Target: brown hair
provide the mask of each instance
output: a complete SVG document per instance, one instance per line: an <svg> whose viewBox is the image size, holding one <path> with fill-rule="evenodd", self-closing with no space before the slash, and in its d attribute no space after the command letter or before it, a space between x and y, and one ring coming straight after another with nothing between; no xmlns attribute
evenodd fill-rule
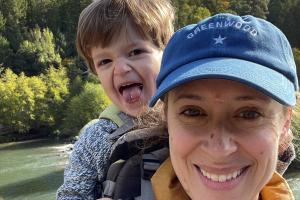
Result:
<svg viewBox="0 0 300 200"><path fill-rule="evenodd" d="M137 32L144 38L153 42L158 48L163 49L170 38L174 31L173 25L174 17L174 9L169 0L95 0L81 12L78 23L76 44L78 53L84 58L87 63L90 70L95 73L94 65L90 53L91 48L100 45L104 47L110 44L112 38L122 30L130 23L136 28Z"/></svg>

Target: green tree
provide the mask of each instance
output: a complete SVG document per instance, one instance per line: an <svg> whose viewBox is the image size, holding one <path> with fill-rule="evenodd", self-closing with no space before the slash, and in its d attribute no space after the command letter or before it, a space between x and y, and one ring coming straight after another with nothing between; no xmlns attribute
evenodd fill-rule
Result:
<svg viewBox="0 0 300 200"><path fill-rule="evenodd" d="M11 69L7 69L1 74L0 81L0 123L11 128L12 130L23 133L33 129L39 129L43 127L54 128L60 121L62 117L62 111L69 94L69 80L66 74L66 70L63 68L56 69L52 67L40 76L33 76L29 77L24 75L24 72L19 75L13 73Z"/></svg>
<svg viewBox="0 0 300 200"><path fill-rule="evenodd" d="M77 26L79 15L83 9L84 8L93 1L91 0L65 0L61 5L59 10L60 14L59 13L61 24L60 31L64 33L66 41L67 41L67 45L64 52L65 52L66 56L73 57L77 55L77 53L75 47L75 42Z"/></svg>
<svg viewBox="0 0 300 200"><path fill-rule="evenodd" d="M73 97L67 107L66 112L66 116L63 123L61 130L61 135L71 135L73 136L78 135L79 130L88 122L93 119L98 118L100 113L109 105L110 101L102 88L99 84L91 83L85 83L83 90L79 95Z"/></svg>
<svg viewBox="0 0 300 200"><path fill-rule="evenodd" d="M9 41L4 37L0 34L0 67L1 65L8 66L7 63L9 62L7 62L9 58L13 53L12 49L10 48Z"/></svg>
<svg viewBox="0 0 300 200"><path fill-rule="evenodd" d="M3 15L1 11L0 12L0 33L4 30L6 22L6 20Z"/></svg>
<svg viewBox="0 0 300 200"><path fill-rule="evenodd" d="M249 15L249 14L254 16L266 19L269 12L268 10L268 6L269 0L230 0L230 4L229 8L235 12L240 15Z"/></svg>
<svg viewBox="0 0 300 200"><path fill-rule="evenodd" d="M44 102L37 108L37 112L40 117L40 121L43 122L49 126L54 126L61 122L62 117L61 113L65 106L66 101L69 97L69 85L70 81L67 75L67 70L62 67L57 68L51 67L43 74L41 74L41 78L45 84L47 88L47 93L46 91Z"/></svg>
<svg viewBox="0 0 300 200"><path fill-rule="evenodd" d="M203 6L209 9L209 10L212 14L216 14L222 12L231 12L229 11L229 7L230 3L229 0L202 0L202 6Z"/></svg>
<svg viewBox="0 0 300 200"><path fill-rule="evenodd" d="M181 2L179 1L177 6L176 21L176 28L180 28L184 26L189 24L196 23L201 20L205 18L210 16L210 12L207 8L186 3L180 4Z"/></svg>
<svg viewBox="0 0 300 200"><path fill-rule="evenodd" d="M300 31L300 12L299 14L300 6L300 1L298 0L288 0L284 1L278 0L271 0L269 4L269 9L270 13L268 16L268 20L280 28L285 34L291 43L293 47L300 47L300 37L299 39Z"/></svg>
<svg viewBox="0 0 300 200"><path fill-rule="evenodd" d="M26 14L28 6L28 4L27 0L0 0L0 10L5 19L5 27L6 27L3 34L7 38L11 45L13 50L15 51L18 49L20 41L24 40L23 39L23 34L25 26L24 26L26 18Z"/></svg>
<svg viewBox="0 0 300 200"><path fill-rule="evenodd" d="M42 99L43 99L46 92L46 88L41 79L34 77L27 77L22 73L19 75L14 74L9 68L0 76L0 95L1 99L0 106L0 123L11 128L12 130L23 133L31 129L36 127L36 123L38 116L35 110L37 107L37 103Z"/></svg>
<svg viewBox="0 0 300 200"><path fill-rule="evenodd" d="M61 56L56 52L56 48L52 32L47 28L41 30L40 28L36 28L31 30L29 39L22 42L19 49L17 53L20 59L24 61L24 62L20 64L22 66L16 66L22 69L26 74L32 75L36 75L46 70L50 65L59 66L61 62Z"/></svg>

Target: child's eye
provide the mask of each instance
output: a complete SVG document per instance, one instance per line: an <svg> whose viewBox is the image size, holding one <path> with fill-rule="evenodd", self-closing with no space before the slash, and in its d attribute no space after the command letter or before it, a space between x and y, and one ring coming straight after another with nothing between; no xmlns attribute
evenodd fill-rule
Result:
<svg viewBox="0 0 300 200"><path fill-rule="evenodd" d="M129 56L133 56L141 54L145 51L141 49L135 49L133 50L129 53Z"/></svg>
<svg viewBox="0 0 300 200"><path fill-rule="evenodd" d="M111 62L111 60L109 59L102 59L104 60L100 60L98 63L98 67L99 66L105 65Z"/></svg>

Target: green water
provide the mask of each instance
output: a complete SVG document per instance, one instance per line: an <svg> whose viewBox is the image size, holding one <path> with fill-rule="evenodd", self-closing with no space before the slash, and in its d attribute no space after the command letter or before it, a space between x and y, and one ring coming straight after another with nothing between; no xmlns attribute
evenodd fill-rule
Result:
<svg viewBox="0 0 300 200"><path fill-rule="evenodd" d="M285 177L287 180L287 181L293 192L295 197L295 200L300 200L300 171L296 172L291 172L286 174Z"/></svg>
<svg viewBox="0 0 300 200"><path fill-rule="evenodd" d="M63 183L63 169L66 163L68 157L64 150L66 145L48 140L36 140L34 141L15 143L0 144L0 200L51 200L55 199L55 195L57 188ZM296 200L300 200L300 171L298 172L292 172L285 175L295 195Z"/></svg>
<svg viewBox="0 0 300 200"><path fill-rule="evenodd" d="M47 140L40 140L36 141L32 141L19 143L14 143L0 144L0 200L27 200L46 200L55 199L55 195L57 188L63 183L63 169L67 160L67 154L63 153L61 149L65 145L59 143Z"/></svg>

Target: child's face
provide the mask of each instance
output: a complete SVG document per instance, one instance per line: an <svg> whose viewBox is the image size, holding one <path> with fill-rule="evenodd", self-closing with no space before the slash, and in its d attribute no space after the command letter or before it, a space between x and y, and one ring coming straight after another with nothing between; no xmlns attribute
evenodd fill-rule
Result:
<svg viewBox="0 0 300 200"><path fill-rule="evenodd" d="M124 112L132 116L136 116L142 113L148 105L148 102L155 92L156 88L155 83L156 78L159 71L162 54L162 50L158 49L152 42L144 39L140 36L132 26L128 26L126 31L121 31L120 35L115 36L112 40L111 44L104 48L98 46L91 49L91 54L97 75L100 80L103 87L107 94L115 105L116 105Z"/></svg>
<svg viewBox="0 0 300 200"><path fill-rule="evenodd" d="M191 82L170 91L168 95L167 120L170 143L170 153L173 167L180 181L187 192L192 199L202 199L211 200L215 199L234 200L244 199L249 200L258 199L259 192L272 176L276 165L279 138L281 134L285 134L289 127L289 116L282 105L254 89L237 82L219 79L205 79Z"/></svg>

